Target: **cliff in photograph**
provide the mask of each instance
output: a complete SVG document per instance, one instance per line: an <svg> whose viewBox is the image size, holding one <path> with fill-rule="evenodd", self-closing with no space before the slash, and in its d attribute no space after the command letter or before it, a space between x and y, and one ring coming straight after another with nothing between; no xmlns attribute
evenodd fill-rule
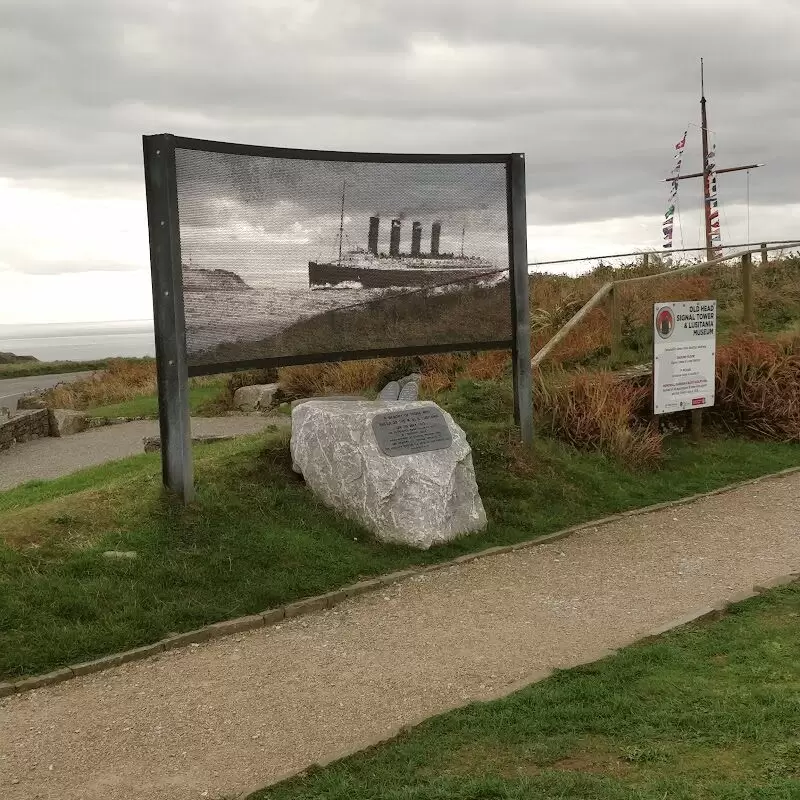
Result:
<svg viewBox="0 0 800 800"><path fill-rule="evenodd" d="M183 267L183 287L185 292L228 291L249 291L253 289L238 275L230 271L219 269L210 270L198 268Z"/></svg>

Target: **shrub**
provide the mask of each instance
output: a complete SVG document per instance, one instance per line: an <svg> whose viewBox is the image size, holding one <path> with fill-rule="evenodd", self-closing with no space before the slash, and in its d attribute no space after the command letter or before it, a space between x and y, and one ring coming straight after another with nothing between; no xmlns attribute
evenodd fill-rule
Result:
<svg viewBox="0 0 800 800"><path fill-rule="evenodd" d="M746 333L734 339L729 344L718 348L717 353L715 406L710 412L712 419L719 422L732 431L741 431L753 436L780 441L800 441L800 335L795 335L768 340Z"/></svg>
<svg viewBox="0 0 800 800"><path fill-rule="evenodd" d="M336 394L366 394L380 389L385 377L392 370L392 361L388 359L373 359L369 360L299 366L278 369L279 380L284 395L290 398L295 398Z"/></svg>
<svg viewBox="0 0 800 800"><path fill-rule="evenodd" d="M601 451L635 468L653 468L660 463L663 453L663 438L655 425L641 421L646 415L649 388L619 381L609 372L579 372L569 375L564 373L549 376L545 379L538 373L534 380L534 409L538 425L554 437L567 442L580 449Z"/></svg>
<svg viewBox="0 0 800 800"><path fill-rule="evenodd" d="M48 390L43 395L43 399L49 408L67 408L80 410L117 403L156 393L156 360L145 361L141 360L111 359L104 370L96 372L86 378L60 385Z"/></svg>
<svg viewBox="0 0 800 800"><path fill-rule="evenodd" d="M508 376L511 366L510 352L506 351L486 351L475 355L467 361L464 370L465 376L476 380L498 380Z"/></svg>

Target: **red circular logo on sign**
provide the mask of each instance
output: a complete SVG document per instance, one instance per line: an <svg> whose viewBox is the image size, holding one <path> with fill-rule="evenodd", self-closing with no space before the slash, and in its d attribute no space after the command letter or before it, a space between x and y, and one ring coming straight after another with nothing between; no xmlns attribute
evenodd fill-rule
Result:
<svg viewBox="0 0 800 800"><path fill-rule="evenodd" d="M656 329L659 335L662 339L666 339L670 337L674 329L674 316L670 308L664 307L658 313L656 319Z"/></svg>

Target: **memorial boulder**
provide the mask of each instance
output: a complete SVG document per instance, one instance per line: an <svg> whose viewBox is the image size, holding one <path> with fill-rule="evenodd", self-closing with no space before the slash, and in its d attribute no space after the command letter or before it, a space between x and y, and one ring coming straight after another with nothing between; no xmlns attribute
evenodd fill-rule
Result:
<svg viewBox="0 0 800 800"><path fill-rule="evenodd" d="M449 415L432 402L378 401L308 401L292 409L291 453L295 469L302 474L308 486L323 502L364 525L381 541L403 544L424 549L485 528L486 516L476 483L470 448L464 432Z"/></svg>

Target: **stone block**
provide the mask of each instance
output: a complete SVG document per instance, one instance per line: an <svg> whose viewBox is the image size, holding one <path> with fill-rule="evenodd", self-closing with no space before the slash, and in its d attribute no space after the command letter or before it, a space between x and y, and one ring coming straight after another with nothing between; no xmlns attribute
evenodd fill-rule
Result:
<svg viewBox="0 0 800 800"><path fill-rule="evenodd" d="M38 393L26 395L19 397L17 403L17 410L46 409L46 403Z"/></svg>
<svg viewBox="0 0 800 800"><path fill-rule="evenodd" d="M245 386L238 388L234 394L233 404L236 410L250 412L261 410L267 410L272 407L280 390L279 383Z"/></svg>
<svg viewBox="0 0 800 800"><path fill-rule="evenodd" d="M49 413L49 419L50 435L56 437L71 435L82 432L88 427L86 415L77 411L66 409L51 409Z"/></svg>
<svg viewBox="0 0 800 800"><path fill-rule="evenodd" d="M17 692L23 692L33 690L65 681L74 678L74 671L70 668L64 668L43 675L39 675L16 682L15 686Z"/></svg>

